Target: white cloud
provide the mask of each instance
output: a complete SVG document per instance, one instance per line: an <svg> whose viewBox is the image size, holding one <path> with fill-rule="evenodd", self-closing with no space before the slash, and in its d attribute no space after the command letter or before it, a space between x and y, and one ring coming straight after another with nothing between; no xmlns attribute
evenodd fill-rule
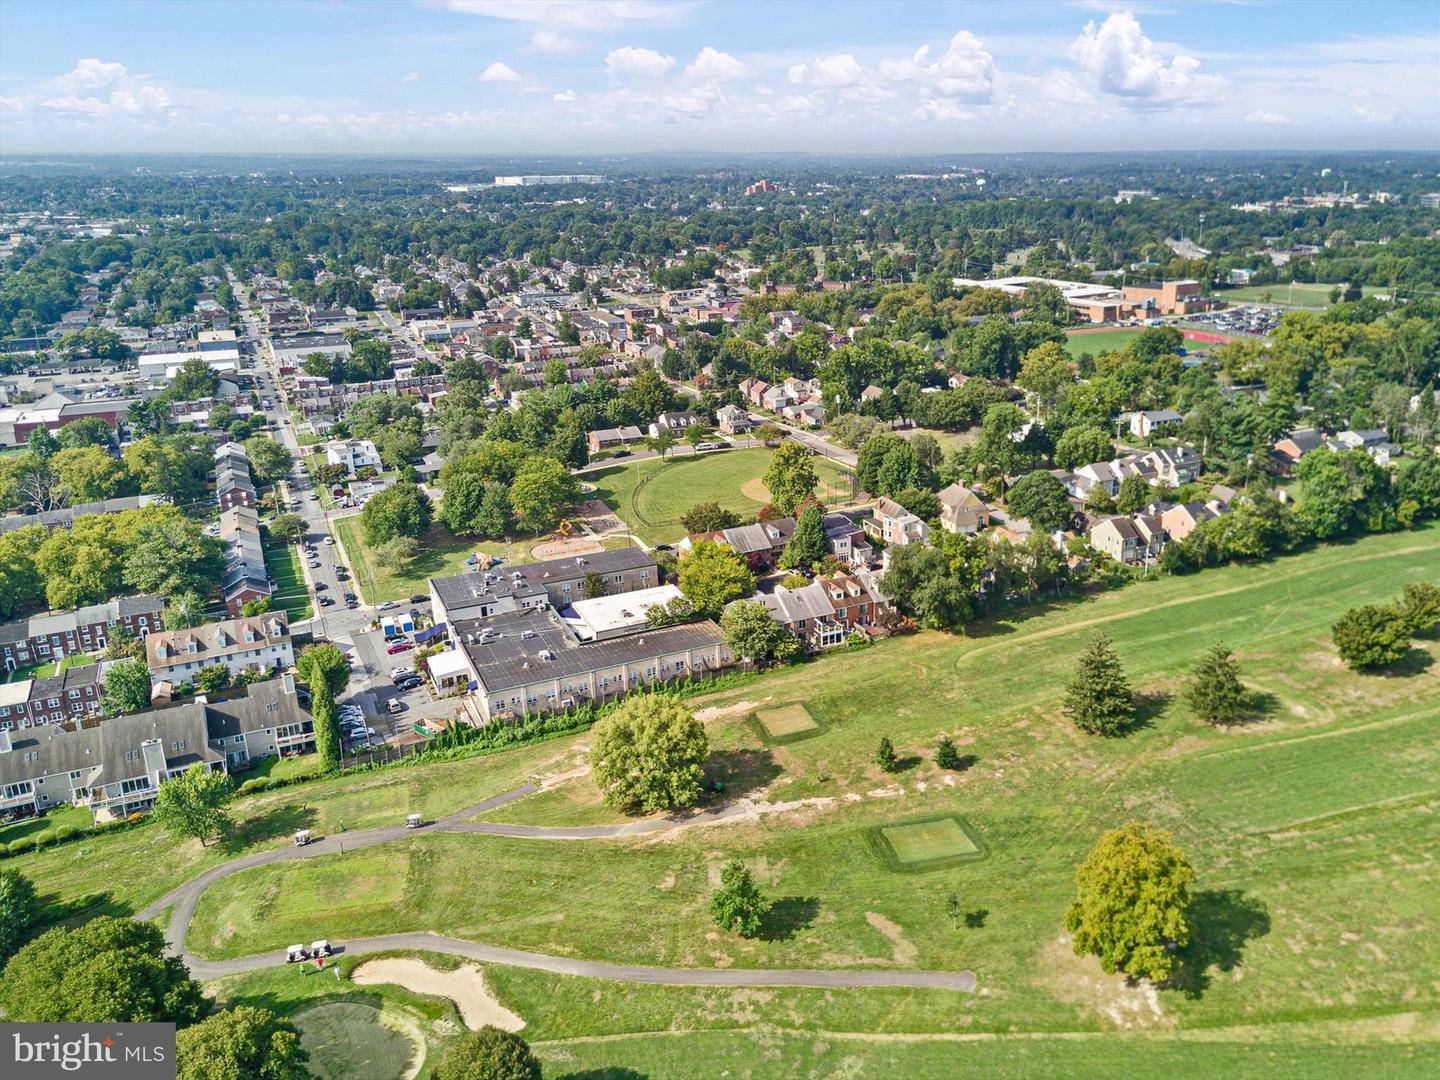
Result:
<svg viewBox="0 0 1440 1080"><path fill-rule="evenodd" d="M968 31L960 31L953 36L946 50L935 63L925 68L925 72L939 91L947 96L977 103L986 102L992 97L997 68L991 54L985 50L982 42Z"/></svg>
<svg viewBox="0 0 1440 1080"><path fill-rule="evenodd" d="M552 31L542 30L531 34L531 49L535 52L548 55L570 55L580 51L582 47L580 42Z"/></svg>
<svg viewBox="0 0 1440 1080"><path fill-rule="evenodd" d="M1257 109L1247 114L1244 119L1250 123L1265 125L1282 125L1291 123L1290 117L1282 113L1265 109Z"/></svg>
<svg viewBox="0 0 1440 1080"><path fill-rule="evenodd" d="M956 102L948 99L925 99L914 111L914 115L917 119L932 121L961 121L974 119L974 113Z"/></svg>
<svg viewBox="0 0 1440 1080"><path fill-rule="evenodd" d="M815 58L809 65L800 64L789 67L788 78L791 83L833 88L854 86L866 80L866 74L863 67L853 55L847 53Z"/></svg>
<svg viewBox="0 0 1440 1080"><path fill-rule="evenodd" d="M572 103L578 100L578 94L572 89L567 89L557 93L552 96L552 101L559 103Z"/></svg>
<svg viewBox="0 0 1440 1080"><path fill-rule="evenodd" d="M67 85L74 88L94 88L108 86L125 78L128 74L127 67L117 62L105 62L95 58L86 58L79 61L74 69L62 78Z"/></svg>
<svg viewBox="0 0 1440 1080"><path fill-rule="evenodd" d="M614 50L607 54L605 63L607 73L613 77L626 78L659 78L677 65L673 57L667 56L649 48L625 46Z"/></svg>
<svg viewBox="0 0 1440 1080"><path fill-rule="evenodd" d="M1392 112L1386 111L1372 110L1354 102L1352 106L1352 113L1361 122L1369 124L1388 124L1394 121L1396 115Z"/></svg>
<svg viewBox="0 0 1440 1080"><path fill-rule="evenodd" d="M1070 46L1069 54L1090 77L1099 91L1125 99L1137 107L1209 103L1215 99L1225 84L1222 78L1198 74L1200 60L1180 52L1167 59L1153 41L1144 35L1140 24L1133 14L1127 11L1110 15L1099 27L1092 19Z"/></svg>
<svg viewBox="0 0 1440 1080"><path fill-rule="evenodd" d="M632 22L671 23L690 10L691 4L661 0L440 0L439 6L451 11L517 22L540 23L572 29L603 30L620 23Z"/></svg>
<svg viewBox="0 0 1440 1080"><path fill-rule="evenodd" d="M400 81L403 83L414 83L420 81L421 77L420 73L411 71L401 77Z"/></svg>
<svg viewBox="0 0 1440 1080"><path fill-rule="evenodd" d="M520 82L522 77L518 72L502 62L498 61L492 63L477 77L480 82Z"/></svg>
<svg viewBox="0 0 1440 1080"><path fill-rule="evenodd" d="M731 54L706 46L700 50L693 62L685 68L684 75L693 78L724 80L746 77L748 71L745 65Z"/></svg>

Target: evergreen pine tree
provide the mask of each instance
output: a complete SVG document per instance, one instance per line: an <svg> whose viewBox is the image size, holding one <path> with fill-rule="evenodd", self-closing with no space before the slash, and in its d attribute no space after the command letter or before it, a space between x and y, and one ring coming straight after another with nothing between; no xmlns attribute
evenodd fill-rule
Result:
<svg viewBox="0 0 1440 1080"><path fill-rule="evenodd" d="M877 761L885 772L894 772L897 766L897 757L891 740L887 737L881 737L877 751Z"/></svg>
<svg viewBox="0 0 1440 1080"><path fill-rule="evenodd" d="M942 737L938 744L935 759L936 765L946 770L957 770L961 768L961 758L952 740L948 737Z"/></svg>
<svg viewBox="0 0 1440 1080"><path fill-rule="evenodd" d="M1133 696L1120 662L1108 638L1101 634L1092 641L1081 656L1074 676L1067 687L1064 702L1064 712L1080 729L1088 733L1110 736L1121 734L1133 718L1134 710Z"/></svg>
<svg viewBox="0 0 1440 1080"><path fill-rule="evenodd" d="M1239 666L1229 649L1221 645L1216 645L1203 654L1194 668L1191 682L1185 692L1186 701L1197 715L1214 724L1232 723L1242 718L1245 712L1245 692L1239 676Z"/></svg>

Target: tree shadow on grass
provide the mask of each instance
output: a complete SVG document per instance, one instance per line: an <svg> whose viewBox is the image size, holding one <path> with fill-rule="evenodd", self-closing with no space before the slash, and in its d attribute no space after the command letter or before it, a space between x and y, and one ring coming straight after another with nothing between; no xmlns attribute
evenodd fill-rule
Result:
<svg viewBox="0 0 1440 1080"><path fill-rule="evenodd" d="M648 1075L627 1067L606 1067L563 1073L557 1080L648 1080Z"/></svg>
<svg viewBox="0 0 1440 1080"><path fill-rule="evenodd" d="M1170 701L1170 695L1163 691L1146 691L1133 694L1133 718L1122 730L1121 735L1128 735L1154 726L1155 722L1163 713Z"/></svg>
<svg viewBox="0 0 1440 1080"><path fill-rule="evenodd" d="M1210 969L1215 968L1222 972L1231 971L1242 962L1244 950L1251 939L1266 935L1271 927L1270 917L1264 904L1238 889L1200 891L1195 894L1188 913L1192 928L1191 941L1180 953L1180 963L1169 983L1189 997L1199 999L1208 988L1211 980Z"/></svg>
<svg viewBox="0 0 1440 1080"><path fill-rule="evenodd" d="M1374 675L1383 678L1411 678L1423 673L1433 666L1435 659L1427 650L1411 647L1403 658L1394 663L1373 671Z"/></svg>
<svg viewBox="0 0 1440 1080"><path fill-rule="evenodd" d="M899 756L895 760L893 768L889 771L893 774L897 774L909 771L917 767L922 764L924 760L919 754Z"/></svg>
<svg viewBox="0 0 1440 1080"><path fill-rule="evenodd" d="M41 929L60 924L77 923L103 916L126 917L133 915L135 910L134 905L118 902L111 891L102 891L68 899L63 898L58 894L42 894L36 897L40 912L38 926L31 934L38 934Z"/></svg>
<svg viewBox="0 0 1440 1080"><path fill-rule="evenodd" d="M782 771L770 749L741 749L712 752L705 763L705 783L711 803L745 796L764 788L778 778ZM719 791L715 787L716 782L723 786Z"/></svg>
<svg viewBox="0 0 1440 1080"><path fill-rule="evenodd" d="M318 810L307 805L294 803L273 807L253 817L239 822L220 842L222 849L228 852L237 852L255 844L287 837L299 830L313 827L318 817Z"/></svg>
<svg viewBox="0 0 1440 1080"><path fill-rule="evenodd" d="M792 897L777 897L763 919L757 938L766 941L783 941L792 939L798 933L811 927L819 913L820 903L817 897Z"/></svg>
<svg viewBox="0 0 1440 1080"><path fill-rule="evenodd" d="M948 772L959 773L967 771L972 768L978 763L978 758L976 754L966 754L959 755L954 765L944 771Z"/></svg>

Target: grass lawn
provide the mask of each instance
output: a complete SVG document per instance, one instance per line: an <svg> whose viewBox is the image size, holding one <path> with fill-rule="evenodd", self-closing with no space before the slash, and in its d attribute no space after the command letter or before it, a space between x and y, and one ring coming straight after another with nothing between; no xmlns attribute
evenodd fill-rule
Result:
<svg viewBox="0 0 1440 1080"><path fill-rule="evenodd" d="M981 850L967 834L961 822L951 815L909 823L881 827L877 831L897 863L902 867L911 867L979 854Z"/></svg>
<svg viewBox="0 0 1440 1080"><path fill-rule="evenodd" d="M1324 308L1331 306L1330 293L1336 285L1321 283L1297 283L1291 284L1275 284L1221 288L1215 290L1214 297L1232 303L1257 303L1281 306ZM1375 286L1362 286L1362 295L1373 296L1389 293L1388 289Z"/></svg>
<svg viewBox="0 0 1440 1080"><path fill-rule="evenodd" d="M19 668L6 674L2 682L16 682L28 679L46 678L72 668L94 662L94 656L78 653L65 656L58 661L47 661L25 668Z"/></svg>
<svg viewBox="0 0 1440 1080"><path fill-rule="evenodd" d="M275 606L286 611L291 621L295 622L310 618L314 612L303 576L296 545L289 543L274 541L264 544L264 553L267 569L275 582L275 591L271 601Z"/></svg>
<svg viewBox="0 0 1440 1080"><path fill-rule="evenodd" d="M1087 352L1094 356L1123 349L1143 331L1139 328L1118 328L1066 335L1064 346L1066 352L1071 358L1075 358Z"/></svg>
<svg viewBox="0 0 1440 1080"><path fill-rule="evenodd" d="M484 541L473 538L456 537L437 524L422 541L421 554L404 569L381 566L364 540L358 515L334 520L334 529L343 545L362 598L367 604L377 604L390 599L407 600L409 596L428 591L428 578L458 574L467 571L466 560L476 552L502 558L515 565L522 565L535 561L531 550L537 545L554 537L527 537L515 539L508 547L503 541ZM606 550L630 546L624 537L602 540Z"/></svg>
<svg viewBox="0 0 1440 1080"><path fill-rule="evenodd" d="M693 504L712 501L741 515L753 515L769 500L762 479L774 451L758 447L663 461L654 459L631 461L585 475L585 481L596 485L596 494L633 527L635 534L650 544L677 540L685 534L680 519ZM850 498L850 476L830 460L818 456L811 458L820 482L819 495L827 502L842 503Z"/></svg>
<svg viewBox="0 0 1440 1080"><path fill-rule="evenodd" d="M1440 740L1434 735L1440 644L1427 640L1406 674L1359 676L1337 663L1328 627L1347 607L1392 596L1404 582L1434 576L1440 528L1321 548L1293 558L1147 583L1091 599L1016 611L963 637L929 633L826 659L705 698L714 769L744 763L772 801L816 800L794 811L653 840L574 844L429 832L382 850L255 868L219 882L200 901L190 947L215 958L284 945L319 923L333 939L430 927L496 944L622 962L686 966L971 968L986 992L907 1010L882 993L845 993L837 1013L787 1006L790 1026L861 1032L1149 1032L1156 1036L1248 1025L1312 1023L1331 1033L1352 1020L1440 1009L1440 951L1429 934L1435 812L1440 806ZM1184 954L1183 986L1151 999L1072 953L1060 931L1076 865L1101 831L1137 817L1169 827L1197 869L1194 940ZM1084 737L1059 715L1059 697L1078 651L1101 628L1110 636L1142 697L1141 723L1124 739ZM1249 686L1264 697L1264 718L1234 730L1215 730L1191 717L1176 692L1198 654L1218 639L1235 648ZM869 831L951 814L964 817L991 856L922 874L896 874L866 850ZM757 939L715 933L703 902L725 860L743 858L777 906ZM747 720L755 708L801 700L826 725L823 736L777 748L762 745ZM529 817L526 799L507 807L506 820L557 820L565 787L579 823L596 818L591 782L579 778L533 798L547 813ZM941 772L930 760L939 735L948 734L973 762L960 772ZM644 1030L717 1026L714 1010L700 1005L686 1015L677 996L670 1021ZM872 756L882 733L911 764L899 775L881 773ZM619 1032L636 1022L622 1007L586 1013L592 1032ZM944 910L951 891L977 920L956 930ZM769 996L755 995L754 1014L770 1018Z"/></svg>
<svg viewBox="0 0 1440 1080"><path fill-rule="evenodd" d="M78 830L89 829L93 820L90 811L84 808L65 805L52 810L42 817L33 817L0 828L0 847L25 837L54 831L66 826Z"/></svg>

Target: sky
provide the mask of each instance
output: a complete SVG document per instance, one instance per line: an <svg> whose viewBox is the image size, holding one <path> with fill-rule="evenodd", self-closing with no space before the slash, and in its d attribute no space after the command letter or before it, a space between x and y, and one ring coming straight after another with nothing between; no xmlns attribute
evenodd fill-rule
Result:
<svg viewBox="0 0 1440 1080"><path fill-rule="evenodd" d="M582 154L664 151L895 153L1201 149L1440 149L1440 0L1293 3L1241 0L859 3L792 0L332 0L61 3L6 0L0 4L0 154L93 151Z"/></svg>

